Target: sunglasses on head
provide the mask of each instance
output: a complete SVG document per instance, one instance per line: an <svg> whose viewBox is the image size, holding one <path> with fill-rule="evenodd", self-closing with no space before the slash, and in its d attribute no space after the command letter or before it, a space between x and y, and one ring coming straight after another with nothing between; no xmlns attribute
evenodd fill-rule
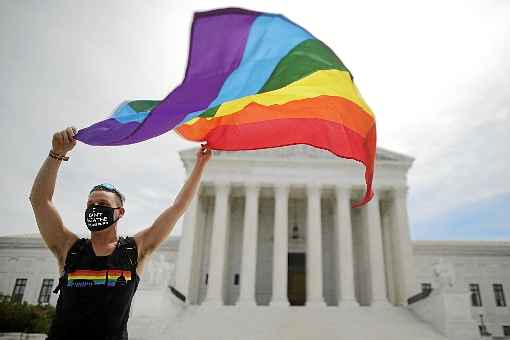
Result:
<svg viewBox="0 0 510 340"><path fill-rule="evenodd" d="M125 200L125 199L124 195L120 193L120 191L113 185L109 183L104 183L97 185L92 188L89 194L90 194L95 191L106 191L111 192L117 195L120 199L123 204Z"/></svg>

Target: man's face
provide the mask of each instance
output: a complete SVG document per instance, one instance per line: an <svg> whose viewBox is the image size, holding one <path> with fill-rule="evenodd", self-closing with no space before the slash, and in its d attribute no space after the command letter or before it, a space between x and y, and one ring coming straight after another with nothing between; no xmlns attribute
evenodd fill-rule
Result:
<svg viewBox="0 0 510 340"><path fill-rule="evenodd" d="M121 207L121 204L120 200L116 194L111 192L105 191L93 191L89 196L87 202L87 208L93 205L102 205L114 208ZM125 211L124 208L114 210L114 218L117 219L118 217L123 215Z"/></svg>

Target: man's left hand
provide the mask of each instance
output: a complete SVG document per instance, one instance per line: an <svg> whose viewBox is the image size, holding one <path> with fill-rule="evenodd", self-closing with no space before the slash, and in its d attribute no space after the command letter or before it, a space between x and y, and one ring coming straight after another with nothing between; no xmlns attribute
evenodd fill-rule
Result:
<svg viewBox="0 0 510 340"><path fill-rule="evenodd" d="M199 163L205 165L209 159L210 159L212 154L212 150L206 145L208 144L202 144L200 150L198 150L197 155L197 163Z"/></svg>

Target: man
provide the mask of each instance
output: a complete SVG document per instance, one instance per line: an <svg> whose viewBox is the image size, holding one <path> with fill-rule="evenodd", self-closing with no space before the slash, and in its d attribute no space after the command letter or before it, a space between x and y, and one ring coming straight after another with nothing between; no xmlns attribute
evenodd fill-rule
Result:
<svg viewBox="0 0 510 340"><path fill-rule="evenodd" d="M94 187L89 193L85 215L85 224L91 232L90 239L79 238L66 227L52 201L57 174L62 161L68 161L67 153L73 149L76 144L74 137L77 129L70 127L53 135L52 148L36 177L30 195L30 200L40 232L49 249L56 256L61 276L56 291L60 290L56 316L52 322L47 340L74 339L80 338L95 339L127 339L127 324L131 302L147 259L168 236L177 221L184 213L196 191L206 164L211 156L211 150L204 146L197 153L197 159L194 169L173 203L161 213L151 226L136 233L133 237L119 238L117 234L118 221L123 217L125 211L123 207L124 197L119 190L109 184L101 184Z"/></svg>

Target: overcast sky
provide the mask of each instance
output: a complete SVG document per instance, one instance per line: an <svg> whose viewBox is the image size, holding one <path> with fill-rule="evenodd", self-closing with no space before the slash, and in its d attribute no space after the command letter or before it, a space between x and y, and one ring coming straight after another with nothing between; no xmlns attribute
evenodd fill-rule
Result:
<svg viewBox="0 0 510 340"><path fill-rule="evenodd" d="M352 72L358 87L376 115L379 146L416 158L409 175L409 210L413 239L510 239L510 94L510 0L459 1L245 1L5 1L0 1L0 119L2 130L0 135L1 169L0 235L38 232L28 199L33 179L50 148L52 133L71 125L82 128L107 117L121 101L132 99L162 99L182 80L186 65L190 24L193 11L232 6L283 14L304 27L332 48ZM174 198L186 177L177 151L196 145L182 139L172 132L136 145L117 147L93 147L79 143L72 153L70 161L62 164L54 200L66 224L78 234L88 232L82 223L87 193L95 183L114 182L127 196L127 213L120 228L122 234L130 234L149 225ZM180 226L171 235L180 234Z"/></svg>

